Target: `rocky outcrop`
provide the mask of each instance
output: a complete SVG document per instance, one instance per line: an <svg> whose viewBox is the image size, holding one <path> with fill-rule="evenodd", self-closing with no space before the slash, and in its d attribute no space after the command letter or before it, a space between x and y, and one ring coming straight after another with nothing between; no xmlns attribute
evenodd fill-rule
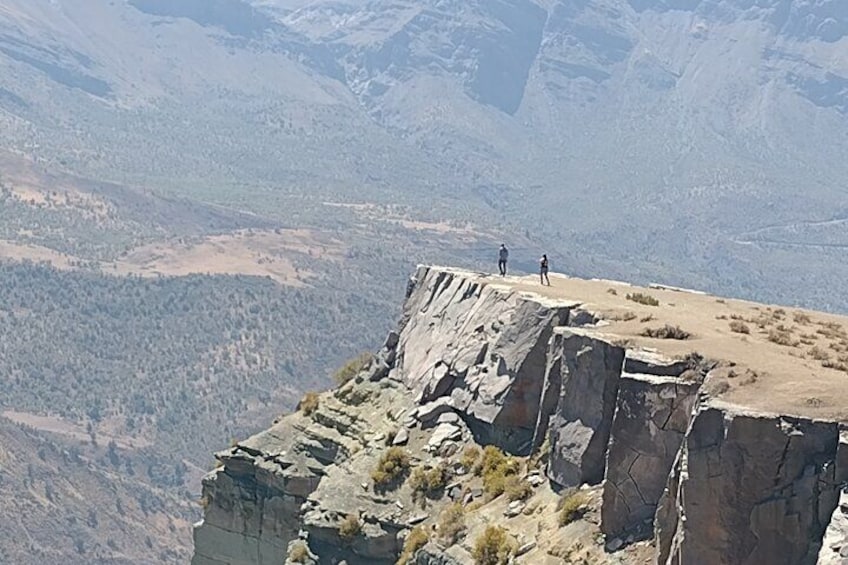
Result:
<svg viewBox="0 0 848 565"><path fill-rule="evenodd" d="M838 433L837 424L773 415L748 414L737 407L716 404L703 407L694 418L676 462L657 515L656 544L659 564L713 563L758 564L792 564L815 563L821 539L838 499L836 468Z"/></svg>
<svg viewBox="0 0 848 565"><path fill-rule="evenodd" d="M529 453L537 424L547 362L548 342L555 327L568 325L569 312L580 304L548 300L538 296L519 293L493 282L485 284L460 272L423 267L418 270L404 310L404 320L399 342L397 362L391 376L407 385L421 404L448 396L453 399L453 405L466 421L481 443L496 443L510 452Z"/></svg>
<svg viewBox="0 0 848 565"><path fill-rule="evenodd" d="M651 535L657 505L665 488L667 479L689 424L690 416L697 400L699 383L680 379L679 377L624 373L620 379L617 403L608 450L603 495L601 531L611 538L633 535L636 540ZM639 366L643 370L651 370L646 366ZM679 375L686 367L680 366Z"/></svg>
<svg viewBox="0 0 848 565"><path fill-rule="evenodd" d="M515 533L516 563L555 563L562 555L602 562L605 551L616 552L622 563L638 548L655 550L658 564L844 564L848 546L848 440L839 441L839 423L749 411L708 396L721 389L719 380L739 379L732 363L705 360L698 354L669 355L617 335L588 305L518 291L490 277L446 269L420 268L409 284L403 318L367 367L347 383L262 432L217 455L221 465L204 479L205 517L195 529L195 565L256 565L285 562L290 552L317 564L394 565L412 528L420 526L431 540L411 558L417 565L468 565L473 562L471 537L447 547L438 546L440 512L454 502L469 508L483 507L473 528L477 537L492 523L505 524ZM487 499L485 479L470 471L479 465L463 463L465 445L494 445L518 455L531 454L510 486L516 499ZM561 487L579 487L575 517L592 508L593 516L569 530L557 526ZM373 472L391 448L402 451L405 469L395 485L378 485ZM567 533L556 547L547 538L561 531ZM416 468L429 471L410 483ZM435 469L442 469L436 479L424 478Z"/></svg>
<svg viewBox="0 0 848 565"><path fill-rule="evenodd" d="M625 350L600 337L596 337L574 330L562 330L556 339L561 345L559 400L550 424L551 451L548 477L560 486L575 486L584 483L599 483L604 477L606 450L612 424Z"/></svg>

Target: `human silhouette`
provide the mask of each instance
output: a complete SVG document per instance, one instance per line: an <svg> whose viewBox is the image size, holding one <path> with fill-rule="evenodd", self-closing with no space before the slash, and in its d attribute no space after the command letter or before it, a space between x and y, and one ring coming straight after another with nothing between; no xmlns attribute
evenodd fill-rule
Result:
<svg viewBox="0 0 848 565"><path fill-rule="evenodd" d="M549 267L549 262L546 254L543 254L540 260L540 283L543 285L547 284L547 286L550 286L550 283L548 275Z"/></svg>
<svg viewBox="0 0 848 565"><path fill-rule="evenodd" d="M500 275L505 277L507 273L507 264L509 253L508 249L506 248L505 244L502 244L499 251L499 259L498 263Z"/></svg>

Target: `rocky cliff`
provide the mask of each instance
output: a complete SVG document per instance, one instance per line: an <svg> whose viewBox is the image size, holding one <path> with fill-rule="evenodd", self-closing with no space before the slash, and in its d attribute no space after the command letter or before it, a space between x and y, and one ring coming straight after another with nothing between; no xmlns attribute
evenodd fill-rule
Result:
<svg viewBox="0 0 848 565"><path fill-rule="evenodd" d="M848 553L846 486L848 480L848 442L841 427L848 419L845 319L718 298L694 292L664 288L639 289L611 281L584 281L555 276L551 287L536 287L533 279L499 278L442 268L420 267L410 280L402 320L369 362L332 392L305 398L297 412L279 419L271 428L216 455L220 465L203 480L204 520L195 527L195 565L252 565L278 563L449 564L515 562L535 563L814 564L843 563Z"/></svg>

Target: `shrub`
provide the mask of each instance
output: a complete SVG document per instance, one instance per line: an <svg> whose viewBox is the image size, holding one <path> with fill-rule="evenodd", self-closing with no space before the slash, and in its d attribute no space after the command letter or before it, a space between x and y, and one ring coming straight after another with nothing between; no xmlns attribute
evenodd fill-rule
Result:
<svg viewBox="0 0 848 565"><path fill-rule="evenodd" d="M518 474L520 465L518 461L514 458L506 455L500 450L493 446L487 446L484 450L481 464L479 465L481 474L483 479L483 489L489 498L494 498L504 493L507 486L507 478Z"/></svg>
<svg viewBox="0 0 848 565"><path fill-rule="evenodd" d="M309 552L305 544L301 543L297 543L292 546L289 552L288 558L290 562L297 563L306 563L309 558Z"/></svg>
<svg viewBox="0 0 848 565"><path fill-rule="evenodd" d="M533 492L532 486L527 481L516 476L510 476L506 478L504 491L509 501L525 500L531 496Z"/></svg>
<svg viewBox="0 0 848 565"><path fill-rule="evenodd" d="M581 492L575 492L561 499L558 520L560 526L564 526L581 518L586 513L586 498Z"/></svg>
<svg viewBox="0 0 848 565"><path fill-rule="evenodd" d="M481 453L480 449L474 445L469 445L464 450L460 460L460 464L466 471L470 471L474 470Z"/></svg>
<svg viewBox="0 0 848 565"><path fill-rule="evenodd" d="M341 523L339 527L339 535L342 540L349 543L361 533L362 525L358 517L354 515L348 515Z"/></svg>
<svg viewBox="0 0 848 565"><path fill-rule="evenodd" d="M746 334L750 334L750 328L743 322L739 320L732 320L729 325L731 331L735 333Z"/></svg>
<svg viewBox="0 0 848 565"><path fill-rule="evenodd" d="M356 375L370 364L373 358L371 353L365 352L348 361L334 373L333 378L334 382L339 386L343 385L353 379Z"/></svg>
<svg viewBox="0 0 848 565"><path fill-rule="evenodd" d="M459 503L454 503L446 508L440 515L437 528L439 539L445 546L451 546L458 542L466 528L465 521L465 508Z"/></svg>
<svg viewBox="0 0 848 565"><path fill-rule="evenodd" d="M625 299L641 304L651 306L659 306L659 300L647 294L639 293L634 293L632 294L627 294Z"/></svg>
<svg viewBox="0 0 848 565"><path fill-rule="evenodd" d="M822 361L826 361L830 359L830 356L829 352L817 346L815 346L810 349L809 353L812 358L816 360Z"/></svg>
<svg viewBox="0 0 848 565"><path fill-rule="evenodd" d="M320 404L320 397L318 393L314 392L307 392L298 405L297 409L307 416L309 416L317 410Z"/></svg>
<svg viewBox="0 0 848 565"><path fill-rule="evenodd" d="M436 467L431 469L417 468L412 474L409 480L410 485L413 491L413 497L417 498L421 496L434 497L443 491L450 479L450 471L445 463L441 463Z"/></svg>
<svg viewBox="0 0 848 565"><path fill-rule="evenodd" d="M795 312L793 318L796 323L803 325L807 325L812 321L811 317L807 314L803 312Z"/></svg>
<svg viewBox="0 0 848 565"><path fill-rule="evenodd" d="M423 527L419 526L410 531L405 540L402 552L396 564L397 565L406 565L411 562L417 551L423 547L428 543L429 539L427 531Z"/></svg>
<svg viewBox="0 0 848 565"><path fill-rule="evenodd" d="M475 565L506 565L516 550L516 544L507 533L505 529L497 526L488 526L484 532L477 538L472 553Z"/></svg>
<svg viewBox="0 0 848 565"><path fill-rule="evenodd" d="M409 455L400 447L390 447L383 455L378 462L376 468L371 472L371 477L377 487L386 488L396 485L408 474L410 467Z"/></svg>
<svg viewBox="0 0 848 565"><path fill-rule="evenodd" d="M787 329L780 325L777 329L770 329L768 336L768 340L782 346L793 347L797 347L800 342L796 340L794 340L792 334Z"/></svg>
<svg viewBox="0 0 848 565"><path fill-rule="evenodd" d="M685 340L690 338L691 334L683 330L678 326L672 326L667 324L658 328L647 328L641 332L641 336L658 339L666 339Z"/></svg>

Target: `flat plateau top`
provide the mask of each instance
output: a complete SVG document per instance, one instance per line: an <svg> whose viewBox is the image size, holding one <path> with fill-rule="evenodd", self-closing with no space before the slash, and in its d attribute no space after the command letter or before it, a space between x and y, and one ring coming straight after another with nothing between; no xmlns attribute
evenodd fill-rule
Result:
<svg viewBox="0 0 848 565"><path fill-rule="evenodd" d="M806 310L761 304L681 290L636 287L621 282L577 279L551 273L549 287L540 285L537 276L501 277L494 275L471 275L481 282L535 295L565 303L579 302L583 308L602 318L609 324L597 329L597 333L624 340L635 346L655 349L666 356L674 357L696 352L709 359L733 362L736 366L720 370L704 385L713 397L757 411L848 422L848 317ZM646 337L645 330L656 330L668 325L692 334L685 340ZM630 299L640 294L659 301L656 306Z"/></svg>

